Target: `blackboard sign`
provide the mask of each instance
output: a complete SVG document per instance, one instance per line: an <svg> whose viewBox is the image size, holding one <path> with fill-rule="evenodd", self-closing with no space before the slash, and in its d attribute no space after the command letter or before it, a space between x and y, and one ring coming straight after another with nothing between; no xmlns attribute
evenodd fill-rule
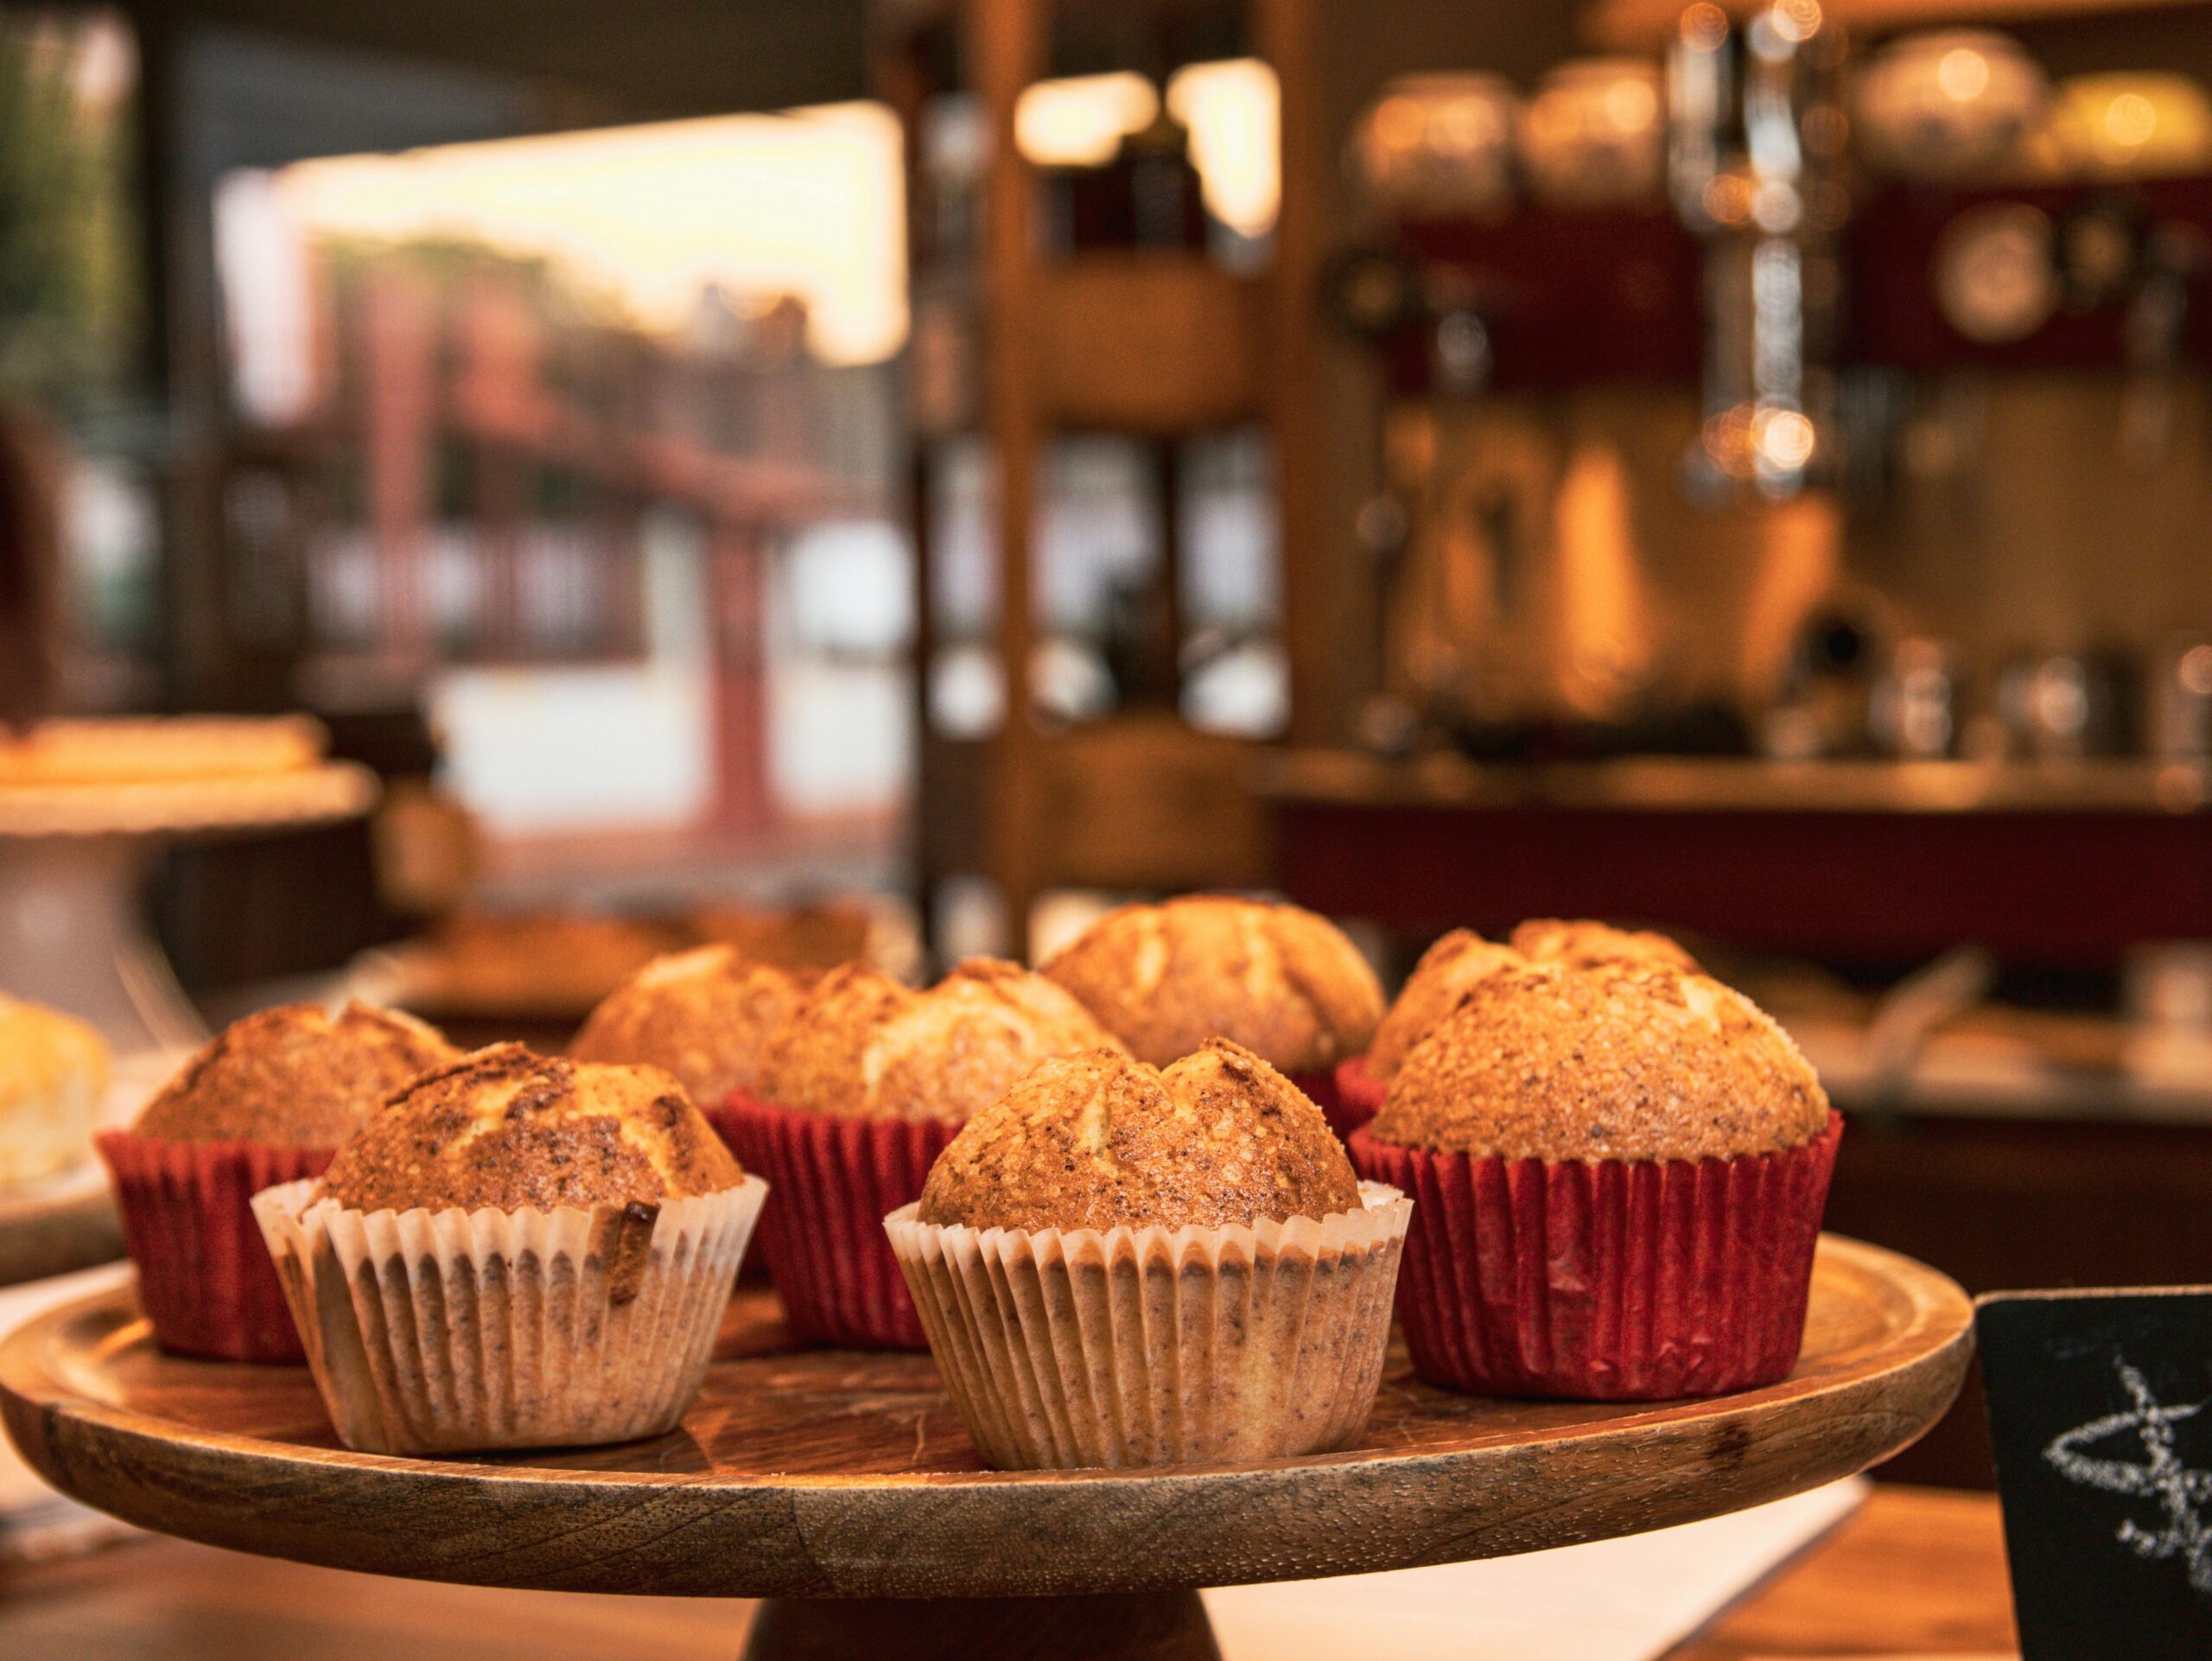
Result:
<svg viewBox="0 0 2212 1661"><path fill-rule="evenodd" d="M1978 1301L1977 1323L2023 1661L2202 1661L2212 1656L2212 1288L1993 1295Z"/></svg>

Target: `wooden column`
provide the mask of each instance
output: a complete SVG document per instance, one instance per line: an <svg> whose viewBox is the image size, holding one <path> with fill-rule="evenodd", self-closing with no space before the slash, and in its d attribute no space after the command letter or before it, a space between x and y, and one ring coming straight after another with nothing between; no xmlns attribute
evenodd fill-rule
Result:
<svg viewBox="0 0 2212 1661"><path fill-rule="evenodd" d="M380 582L382 648L392 659L411 670L421 670L430 659L432 631L425 571L426 540L432 514L434 427L436 421L435 336L429 301L410 272L387 268L372 273L365 295L368 518Z"/></svg>
<svg viewBox="0 0 2212 1661"><path fill-rule="evenodd" d="M710 638L715 779L712 819L716 830L741 834L761 830L772 818L768 756L767 691L765 661L766 552L760 526L720 514L709 524L708 553L712 614Z"/></svg>
<svg viewBox="0 0 2212 1661"><path fill-rule="evenodd" d="M1274 449L1283 581L1284 636L1291 677L1290 739L1300 743L1325 743L1339 737L1340 579L1332 527L1324 522L1324 415L1318 315L1319 272L1325 258L1326 189L1335 170L1323 112L1316 0L1254 0L1254 29L1259 54L1274 70L1281 94L1281 197L1267 296L1268 355L1268 413Z"/></svg>
<svg viewBox="0 0 2212 1661"><path fill-rule="evenodd" d="M1007 680L1004 716L993 746L989 788L991 869L1007 909L1009 951L1026 958L1028 914L1039 886L1034 841L1037 828L1040 737L1030 718L1027 674L1033 643L1032 570L1039 469L1045 436L1036 398L1036 306L1039 279L1033 178L1014 141L1014 106L1021 91L1045 70L1043 9L1032 0L970 0L964 16L967 53L988 114L991 142L985 194L983 283L986 340L984 425L996 468L999 582L998 657Z"/></svg>

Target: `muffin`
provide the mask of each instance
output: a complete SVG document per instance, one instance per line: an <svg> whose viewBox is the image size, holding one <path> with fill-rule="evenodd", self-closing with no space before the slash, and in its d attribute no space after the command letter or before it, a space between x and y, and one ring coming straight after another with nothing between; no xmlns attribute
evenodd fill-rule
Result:
<svg viewBox="0 0 2212 1661"><path fill-rule="evenodd" d="M1389 1187L1358 1184L1341 1144L1303 1092L1249 1049L1217 1038L1162 1069L1108 1049L1049 1060L971 1120L936 1160L919 1198L883 1224L918 1306L944 1384L984 1460L998 1468L1128 1467L1287 1457L1342 1448L1360 1435L1381 1378L1394 1282L1412 1206Z"/></svg>
<svg viewBox="0 0 2212 1661"><path fill-rule="evenodd" d="M1346 1138L1380 1110L1391 1081L1409 1050L1451 1011L1468 986L1498 970L1526 962L1514 948L1487 940L1471 929L1456 929L1440 938L1425 951L1380 1022L1366 1051L1338 1065L1334 1107L1330 1115L1331 1125Z"/></svg>
<svg viewBox="0 0 2212 1661"><path fill-rule="evenodd" d="M1376 975L1351 942L1329 920L1296 907L1217 895L1197 895L1110 911L1043 966L1041 972L1068 990L1141 1060L1163 1066L1219 1035L1243 1045L1287 1075L1329 1113L1337 1107L1334 1071L1341 1061L1366 1051L1382 1017L1383 999Z"/></svg>
<svg viewBox="0 0 2212 1661"><path fill-rule="evenodd" d="M1695 958L1672 939L1656 932L1623 930L1590 920L1535 919L1522 921L1510 937L1513 949L1533 961L1560 963L1584 969L1611 962L1651 962L1692 972L1702 972Z"/></svg>
<svg viewBox="0 0 2212 1661"><path fill-rule="evenodd" d="M865 1347L924 1348L926 1339L880 1226L885 1214L918 1198L932 1161L971 1114L991 1104L1047 1057L1119 1045L1060 987L1006 962L972 959L930 988L916 990L857 964L830 971L804 997L766 1046L759 1093L734 1092L715 1115L715 1124L746 1165L764 1175L778 1194L762 1219L763 1254L795 1333L810 1341Z"/></svg>
<svg viewBox="0 0 2212 1661"><path fill-rule="evenodd" d="M1352 1158L1363 1175L1399 1187L1417 1202L1398 1305L1416 1372L1430 1381L1488 1394L1628 1400L1719 1394L1771 1383L1789 1372L1801 1345L1815 1247L1841 1125L1812 1069L1781 1028L1743 996L1699 973L1650 958L1507 969L1478 980L1396 1070L1383 1110L1351 1140Z"/></svg>
<svg viewBox="0 0 2212 1661"><path fill-rule="evenodd" d="M671 1073L702 1109L720 1103L734 1090L758 1089L768 1038L804 995L804 982L783 969L747 959L729 945L711 945L657 958L612 993L590 1013L569 1048L574 1059L597 1063L656 1066Z"/></svg>
<svg viewBox="0 0 2212 1661"><path fill-rule="evenodd" d="M673 1429L698 1389L766 1184L745 1174L677 1081L661 1069L548 1059L509 1043L480 1051L411 1081L340 1149L321 1178L287 1183L256 1196L255 1211L334 1427L349 1448L395 1454L592 1444L657 1435Z"/></svg>
<svg viewBox="0 0 2212 1661"><path fill-rule="evenodd" d="M1489 941L1470 929L1456 929L1440 938L1426 951L1383 1019L1366 1054L1339 1064L1336 1075L1337 1104L1330 1115L1332 1125L1346 1136L1380 1111L1391 1082L1410 1050L1449 1014L1467 988L1502 967L1525 966L1532 961L1557 961L1580 966L1615 960L1657 961L1694 971L1699 966L1675 942L1656 933L1624 932L1595 921L1544 919L1524 922L1515 931L1510 945Z"/></svg>
<svg viewBox="0 0 2212 1661"><path fill-rule="evenodd" d="M245 1017L201 1049L156 1094L130 1129L102 1134L97 1144L111 1174L130 1255L137 1266L140 1301L162 1346L177 1352L238 1360L297 1362L303 1355L248 1202L258 1189L320 1174L337 1149L397 1087L459 1054L435 1029L408 1015L349 1002L335 1017L312 1005L283 1006Z"/></svg>
<svg viewBox="0 0 2212 1661"><path fill-rule="evenodd" d="M98 1032L86 1023L52 1009L0 995L0 1192L34 1182L78 1164L87 1156L109 1079L109 1053Z"/></svg>

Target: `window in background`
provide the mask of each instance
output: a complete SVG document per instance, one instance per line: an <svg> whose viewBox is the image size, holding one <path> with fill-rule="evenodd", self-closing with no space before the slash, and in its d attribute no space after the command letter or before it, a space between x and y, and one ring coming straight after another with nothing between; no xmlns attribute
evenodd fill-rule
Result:
<svg viewBox="0 0 2212 1661"><path fill-rule="evenodd" d="M35 516L52 527L25 538L33 557L58 564L60 652L46 698L64 708L108 708L144 697L150 689L157 557L149 469L152 434L138 372L144 308L132 210L134 135L129 112L137 72L134 40L121 16L107 10L0 8L0 444L25 470Z"/></svg>
<svg viewBox="0 0 2212 1661"><path fill-rule="evenodd" d="M892 367L907 327L899 129L886 110L855 105L321 160L227 177L213 203L236 411L258 467L277 474L300 567L307 686L337 700L411 685L435 706L455 787L495 830L513 836L691 827L749 842L828 819L870 824L887 848L911 770L902 668L911 640L909 555L887 512L900 443Z"/></svg>
<svg viewBox="0 0 2212 1661"><path fill-rule="evenodd" d="M770 772L778 798L798 812L889 816L899 807L912 767L912 713L906 667L913 631L912 557L903 536L879 519L826 524L797 534L778 560L768 638L771 665Z"/></svg>
<svg viewBox="0 0 2212 1661"><path fill-rule="evenodd" d="M1177 514L1183 550L1180 576L1182 711L1193 724L1209 730L1263 737L1280 733L1287 716L1287 665L1280 642L1279 549L1268 443L1258 430L1237 430L1192 441L1180 448ZM1031 671L1031 693L1041 712L1060 721L1084 721L1111 712L1123 697L1112 666L1130 611L1160 579L1160 469L1156 447L1137 440L1084 434L1059 439L1048 454L1035 595L1041 636ZM996 729L1005 703L991 633L995 622L996 570L989 458L976 441L938 443L931 456L932 601L939 640L930 673L931 726L947 738L981 739Z"/></svg>

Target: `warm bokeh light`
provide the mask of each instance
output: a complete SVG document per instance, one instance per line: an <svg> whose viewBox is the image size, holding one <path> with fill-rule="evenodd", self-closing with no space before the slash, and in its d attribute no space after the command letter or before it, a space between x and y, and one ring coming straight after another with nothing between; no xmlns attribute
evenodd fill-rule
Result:
<svg viewBox="0 0 2212 1661"><path fill-rule="evenodd" d="M1752 435L1761 461L1778 472L1794 473L1803 469L1813 457L1817 436L1813 422L1802 412L1780 409L1760 410L1752 422Z"/></svg>
<svg viewBox="0 0 2212 1661"><path fill-rule="evenodd" d="M1132 71L1036 82L1022 91L1015 109L1015 139L1021 154L1036 166L1096 167L1112 159L1125 136L1142 130L1158 118L1159 93L1150 80Z"/></svg>
<svg viewBox="0 0 2212 1661"><path fill-rule="evenodd" d="M1936 73L1938 87L1947 97L1963 103L1979 98L1987 90L1991 77L1988 61L1980 53L1962 46L1946 52L1938 61Z"/></svg>
<svg viewBox="0 0 2212 1661"><path fill-rule="evenodd" d="M2102 125L2104 133L2116 146L2130 150L2140 148L2154 133L2157 124L2156 108L2148 99L2138 93L2128 92L2115 98L2107 110Z"/></svg>
<svg viewBox="0 0 2212 1661"><path fill-rule="evenodd" d="M283 169L275 184L288 214L305 234L397 243L432 238L474 240L517 256L543 258L614 297L641 327L668 333L685 327L710 289L735 302L754 296L794 295L808 306L810 347L827 363L847 365L882 360L901 347L907 329L901 140L898 119L880 104L854 103L772 115L737 116L314 161Z"/></svg>
<svg viewBox="0 0 2212 1661"><path fill-rule="evenodd" d="M1273 69L1254 59L1188 64L1168 80L1166 107L1189 131L1192 156L1209 209L1221 222L1249 237L1272 227L1280 200L1279 95ZM1023 91L1015 111L1016 142L1026 159L1040 167L1096 167L1111 161L1126 137L1147 126L1158 118L1161 97L1150 80L1132 72L1039 81Z"/></svg>
<svg viewBox="0 0 2212 1661"><path fill-rule="evenodd" d="M2141 73L2083 75L2061 84L2053 135L2062 169L2132 177L2187 174L2212 166L2212 99L2195 80L2179 74Z"/></svg>
<svg viewBox="0 0 2212 1661"><path fill-rule="evenodd" d="M1192 160L1199 174L1206 205L1217 220L1243 235L1256 236L1273 227L1281 199L1279 85L1272 67L1256 60L1243 59L1186 66L1170 79L1166 96L1170 111L1190 130Z"/></svg>
<svg viewBox="0 0 2212 1661"><path fill-rule="evenodd" d="M1770 14L1774 29L1783 38L1793 43L1802 43L1811 39L1824 22L1823 10L1816 0L1778 0Z"/></svg>

